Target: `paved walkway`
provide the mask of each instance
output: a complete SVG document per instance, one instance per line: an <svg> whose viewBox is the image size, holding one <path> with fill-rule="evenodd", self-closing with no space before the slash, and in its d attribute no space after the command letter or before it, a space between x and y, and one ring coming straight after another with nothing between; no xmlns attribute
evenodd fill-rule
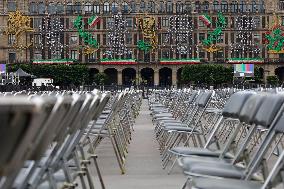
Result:
<svg viewBox="0 0 284 189"><path fill-rule="evenodd" d="M134 129L132 142L129 147L129 152L126 163L126 174L121 176L110 141L106 140L101 144L97 152L99 155L99 159L98 159L106 187L106 189L176 189L181 188L185 180L185 176L181 172L177 166L170 175L167 175L165 170L162 169L161 165L161 161L157 147L157 144L153 136L153 126L151 119L147 101L143 100L140 114L136 120L136 123Z"/></svg>

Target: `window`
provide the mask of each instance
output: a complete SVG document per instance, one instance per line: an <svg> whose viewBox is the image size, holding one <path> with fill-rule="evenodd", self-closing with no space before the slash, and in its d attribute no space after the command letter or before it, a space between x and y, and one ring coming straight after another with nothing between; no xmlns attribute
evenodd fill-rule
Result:
<svg viewBox="0 0 284 189"><path fill-rule="evenodd" d="M167 17L162 17L162 27L169 27L169 18Z"/></svg>
<svg viewBox="0 0 284 189"><path fill-rule="evenodd" d="M140 4L140 11L138 12L145 12L146 7L146 3L143 1L141 1Z"/></svg>
<svg viewBox="0 0 284 189"><path fill-rule="evenodd" d="M42 24L42 18L34 18L33 21L33 28L39 28Z"/></svg>
<svg viewBox="0 0 284 189"><path fill-rule="evenodd" d="M245 12L246 10L246 5L244 1L242 0L241 0L239 8L240 12Z"/></svg>
<svg viewBox="0 0 284 189"><path fill-rule="evenodd" d="M231 7L231 12L235 13L238 12L238 2L234 0L233 2L232 0Z"/></svg>
<svg viewBox="0 0 284 189"><path fill-rule="evenodd" d="M151 13L155 13L155 3L152 1L151 0L148 4L148 11Z"/></svg>
<svg viewBox="0 0 284 189"><path fill-rule="evenodd" d="M260 16L259 18L259 16L255 16L254 19L255 27L257 28L261 28Z"/></svg>
<svg viewBox="0 0 284 189"><path fill-rule="evenodd" d="M198 24L199 28L203 28L206 27L204 23L204 22L199 19L198 22Z"/></svg>
<svg viewBox="0 0 284 189"><path fill-rule="evenodd" d="M107 24L106 27L108 28L113 27L111 26L115 23L114 22L113 18L106 18L107 23L105 24Z"/></svg>
<svg viewBox="0 0 284 189"><path fill-rule="evenodd" d="M37 6L35 2L31 2L29 6L29 11L31 14L36 13L37 13Z"/></svg>
<svg viewBox="0 0 284 189"><path fill-rule="evenodd" d="M224 12L228 12L228 3L226 1L222 1L221 6L221 11Z"/></svg>
<svg viewBox="0 0 284 189"><path fill-rule="evenodd" d="M165 5L163 1L160 1L159 6L160 6L159 13L164 13L165 11Z"/></svg>
<svg viewBox="0 0 284 189"><path fill-rule="evenodd" d="M9 12L11 12L16 11L17 5L16 6L16 1L12 0L8 0L7 3L7 8Z"/></svg>
<svg viewBox="0 0 284 189"><path fill-rule="evenodd" d="M166 7L166 12L168 13L172 13L173 11L173 5L172 1L168 1Z"/></svg>
<svg viewBox="0 0 284 189"><path fill-rule="evenodd" d="M177 3L176 1L176 12L179 13L183 13L184 11L184 4L183 3L178 1Z"/></svg>
<svg viewBox="0 0 284 189"><path fill-rule="evenodd" d="M37 46L41 44L41 34L34 34L33 41L34 45Z"/></svg>
<svg viewBox="0 0 284 189"><path fill-rule="evenodd" d="M201 6L201 10L204 11L208 11L209 9L209 2L208 1L204 1Z"/></svg>
<svg viewBox="0 0 284 189"><path fill-rule="evenodd" d="M253 0L251 3L251 11L253 12L257 12L259 9L259 5L255 2L257 1Z"/></svg>
<svg viewBox="0 0 284 189"><path fill-rule="evenodd" d="M93 9L94 13L95 13L99 14L100 12L100 5L97 4L93 6L94 8Z"/></svg>
<svg viewBox="0 0 284 189"><path fill-rule="evenodd" d="M76 35L72 35L70 38L70 44L77 44L78 40L78 36Z"/></svg>
<svg viewBox="0 0 284 189"><path fill-rule="evenodd" d="M38 13L40 14L44 14L45 12L45 3L44 2L40 2L39 4L38 2Z"/></svg>
<svg viewBox="0 0 284 189"><path fill-rule="evenodd" d="M13 45L15 41L15 35L13 34L9 34L8 37L8 45Z"/></svg>
<svg viewBox="0 0 284 189"><path fill-rule="evenodd" d="M78 14L81 13L81 6L80 2L76 2L74 6L74 12Z"/></svg>
<svg viewBox="0 0 284 189"><path fill-rule="evenodd" d="M89 61L93 61L96 60L96 53L91 53L93 54L89 54L87 57Z"/></svg>
<svg viewBox="0 0 284 189"><path fill-rule="evenodd" d="M91 3L90 2L86 2L88 3L85 3L85 5L84 9L85 13L92 13L93 9L93 7Z"/></svg>
<svg viewBox="0 0 284 189"><path fill-rule="evenodd" d="M201 2L197 1L195 3L195 10L196 12L200 12L201 8L200 3Z"/></svg>
<svg viewBox="0 0 284 189"><path fill-rule="evenodd" d="M133 34L127 34L126 37L126 44L132 44L132 38L133 40L132 35Z"/></svg>
<svg viewBox="0 0 284 189"><path fill-rule="evenodd" d="M62 13L60 14L64 13L64 5L60 3L58 3L56 7L56 12L58 13Z"/></svg>
<svg viewBox="0 0 284 189"><path fill-rule="evenodd" d="M56 12L56 8L55 4L51 2L51 4L50 2L47 8L48 13L51 14L55 14Z"/></svg>
<svg viewBox="0 0 284 189"><path fill-rule="evenodd" d="M118 7L119 9L118 3L112 3L112 13L117 13L118 11Z"/></svg>
<svg viewBox="0 0 284 189"><path fill-rule="evenodd" d="M284 10L284 0L279 0L279 8L280 10Z"/></svg>
<svg viewBox="0 0 284 189"><path fill-rule="evenodd" d="M128 13L129 12L129 8L127 3L125 2L123 2L122 5L122 13Z"/></svg>
<svg viewBox="0 0 284 189"><path fill-rule="evenodd" d="M16 60L16 53L14 52L9 52L9 56L8 54L9 58L9 62L11 63L14 63Z"/></svg>
<svg viewBox="0 0 284 189"><path fill-rule="evenodd" d="M217 12L221 10L221 7L218 1L216 0L213 2L213 9L216 13Z"/></svg>
<svg viewBox="0 0 284 189"><path fill-rule="evenodd" d="M34 54L34 60L41 60L42 58L42 53L39 51L35 51Z"/></svg>
<svg viewBox="0 0 284 189"><path fill-rule="evenodd" d="M205 38L205 33L199 33L199 42L201 43Z"/></svg>
<svg viewBox="0 0 284 189"><path fill-rule="evenodd" d="M52 53L51 54L51 59L60 59L61 57L61 52L60 51L56 51ZM71 52L72 52L72 51L71 50Z"/></svg>
<svg viewBox="0 0 284 189"><path fill-rule="evenodd" d="M166 44L165 43L169 42L168 39L168 34L166 33L162 33L161 36L162 40L161 38L162 41L162 44Z"/></svg>
<svg viewBox="0 0 284 189"><path fill-rule="evenodd" d="M131 1L130 3L131 13L135 13L136 11L136 2L135 1Z"/></svg>
<svg viewBox="0 0 284 189"><path fill-rule="evenodd" d="M126 18L126 27L132 27L133 25L133 19L131 18Z"/></svg>
<svg viewBox="0 0 284 189"><path fill-rule="evenodd" d="M169 50L162 50L162 58L167 59L169 58L169 53L170 55Z"/></svg>
<svg viewBox="0 0 284 189"><path fill-rule="evenodd" d="M78 58L78 54L77 50L71 50L71 57L70 58L74 60L77 60Z"/></svg>
<svg viewBox="0 0 284 189"><path fill-rule="evenodd" d="M104 8L103 9L104 13L109 13L110 11L110 4L107 2L104 3Z"/></svg>
<svg viewBox="0 0 284 189"><path fill-rule="evenodd" d="M67 2L66 11L67 14L72 14L73 12L73 6L71 2L69 2L68 4Z"/></svg>

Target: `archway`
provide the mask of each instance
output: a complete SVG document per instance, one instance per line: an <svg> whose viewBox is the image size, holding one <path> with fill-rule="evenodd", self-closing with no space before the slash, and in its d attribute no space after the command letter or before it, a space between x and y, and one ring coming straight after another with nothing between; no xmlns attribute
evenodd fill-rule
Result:
<svg viewBox="0 0 284 189"><path fill-rule="evenodd" d="M154 70L151 68L142 68L140 74L141 72L141 77L143 81L147 81L144 83L146 86L153 86L154 84Z"/></svg>
<svg viewBox="0 0 284 189"><path fill-rule="evenodd" d="M182 79L182 69L184 68L179 68L177 71L177 85L180 86L183 84Z"/></svg>
<svg viewBox="0 0 284 189"><path fill-rule="evenodd" d="M98 72L99 74L99 70L95 68L91 68L90 70L89 68L89 80L90 84L94 84L94 77Z"/></svg>
<svg viewBox="0 0 284 189"><path fill-rule="evenodd" d="M283 83L284 79L284 67L279 67L275 69L275 76L276 74L278 78L280 83Z"/></svg>
<svg viewBox="0 0 284 189"><path fill-rule="evenodd" d="M118 84L117 83L117 74L118 74L116 69L114 68L108 68L104 70L104 72L108 77L108 78L105 84L108 85Z"/></svg>
<svg viewBox="0 0 284 189"><path fill-rule="evenodd" d="M135 85L136 77L136 70L133 68L126 68L122 70L122 84L125 85Z"/></svg>
<svg viewBox="0 0 284 189"><path fill-rule="evenodd" d="M172 69L165 67L163 69L162 67L159 71L159 82L160 86L171 86L172 84Z"/></svg>

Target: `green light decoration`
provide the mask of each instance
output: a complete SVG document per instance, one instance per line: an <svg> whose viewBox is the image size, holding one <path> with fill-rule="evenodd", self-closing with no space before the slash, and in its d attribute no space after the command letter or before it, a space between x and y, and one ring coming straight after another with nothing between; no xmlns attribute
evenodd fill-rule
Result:
<svg viewBox="0 0 284 189"><path fill-rule="evenodd" d="M151 44L142 40L139 40L137 43L138 50L139 49L143 51L148 52L153 48Z"/></svg>
<svg viewBox="0 0 284 189"><path fill-rule="evenodd" d="M219 38L222 34L223 30L226 26L227 25L226 20L224 16L220 11L218 14L218 17L216 25L217 25L216 27L213 31L208 33L208 37L202 41L203 49L207 51L208 52L215 52L221 49L215 45L218 42Z"/></svg>
<svg viewBox="0 0 284 189"><path fill-rule="evenodd" d="M82 16L77 16L73 24L75 28L76 28L78 32L80 37L82 37L84 42L87 46L88 47L84 47L84 54L92 54L96 51L95 50L99 48L99 45L97 41L90 32L85 31L84 28L85 23L82 20ZM94 18L95 17L91 17L91 18L88 22L90 25L90 20L93 20Z"/></svg>
<svg viewBox="0 0 284 189"><path fill-rule="evenodd" d="M281 28L277 28L272 31L273 32L267 32L265 35L267 45L268 43L267 47L270 53L283 53L284 39L284 34Z"/></svg>

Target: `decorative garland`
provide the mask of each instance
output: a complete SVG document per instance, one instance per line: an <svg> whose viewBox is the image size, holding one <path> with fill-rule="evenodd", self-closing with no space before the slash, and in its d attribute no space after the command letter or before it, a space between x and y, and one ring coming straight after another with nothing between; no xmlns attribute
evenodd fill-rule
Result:
<svg viewBox="0 0 284 189"><path fill-rule="evenodd" d="M152 16L147 16L145 17L141 17L137 19L137 23L142 31L144 40L145 39L149 39L150 41L151 49L156 49L157 47L157 43L156 26L156 22L154 17ZM147 50L149 50L148 48Z"/></svg>
<svg viewBox="0 0 284 189"><path fill-rule="evenodd" d="M160 60L160 64L176 64L174 65L181 64L198 64L200 63L200 59L196 58L192 58L194 59L162 59Z"/></svg>
<svg viewBox="0 0 284 189"><path fill-rule="evenodd" d="M33 32L33 28L30 27L31 18L28 16L24 16L21 12L17 10L17 11L9 13L8 17L7 26L3 32L4 35L15 35L15 39L12 44L13 48L17 49L22 50L29 48L32 44L33 43L30 43L27 45L22 44L24 43L23 38L24 40L23 34L27 32ZM21 40L22 38L22 42Z"/></svg>
<svg viewBox="0 0 284 189"><path fill-rule="evenodd" d="M222 30L226 27L226 20L222 13L220 11L218 14L217 27L213 31L208 33L208 38L203 40L202 43L204 51L205 49L208 52L215 52L221 49L221 48L216 46L216 42L217 43L219 38L222 34Z"/></svg>
<svg viewBox="0 0 284 189"><path fill-rule="evenodd" d="M278 54L280 53L284 53L284 36L283 29L281 24L280 17L275 15L274 14L273 25L271 28L271 31L266 32L265 36L265 40L264 43L266 43L269 51L267 52L272 53Z"/></svg>
<svg viewBox="0 0 284 189"><path fill-rule="evenodd" d="M119 65L130 65L137 64L137 63L136 59L111 59L105 58L107 59L101 59L101 64L114 65L112 64Z"/></svg>
<svg viewBox="0 0 284 189"><path fill-rule="evenodd" d="M48 60L33 60L33 64L70 64L74 63L74 60L72 59L50 59Z"/></svg>
<svg viewBox="0 0 284 189"><path fill-rule="evenodd" d="M99 48L99 45L96 39L94 39L93 35L89 32L85 31L84 28L85 23L83 23L82 18L82 16L77 16L77 17L74 22L74 27L78 30L79 36L83 38L84 42L87 46L84 48L83 52L85 55L92 54ZM98 17L94 16L88 19L88 23L90 26L94 26L99 21Z"/></svg>
<svg viewBox="0 0 284 189"><path fill-rule="evenodd" d="M207 27L210 25L211 25L212 21L211 17L209 15L205 14L204 15L200 15L199 18Z"/></svg>
<svg viewBox="0 0 284 189"><path fill-rule="evenodd" d="M137 45L138 49L143 51L148 52L153 48L151 44L142 40L139 40L137 43Z"/></svg>
<svg viewBox="0 0 284 189"><path fill-rule="evenodd" d="M229 60L228 58L228 63L233 64L260 64L264 63L264 59L258 58L230 58Z"/></svg>

